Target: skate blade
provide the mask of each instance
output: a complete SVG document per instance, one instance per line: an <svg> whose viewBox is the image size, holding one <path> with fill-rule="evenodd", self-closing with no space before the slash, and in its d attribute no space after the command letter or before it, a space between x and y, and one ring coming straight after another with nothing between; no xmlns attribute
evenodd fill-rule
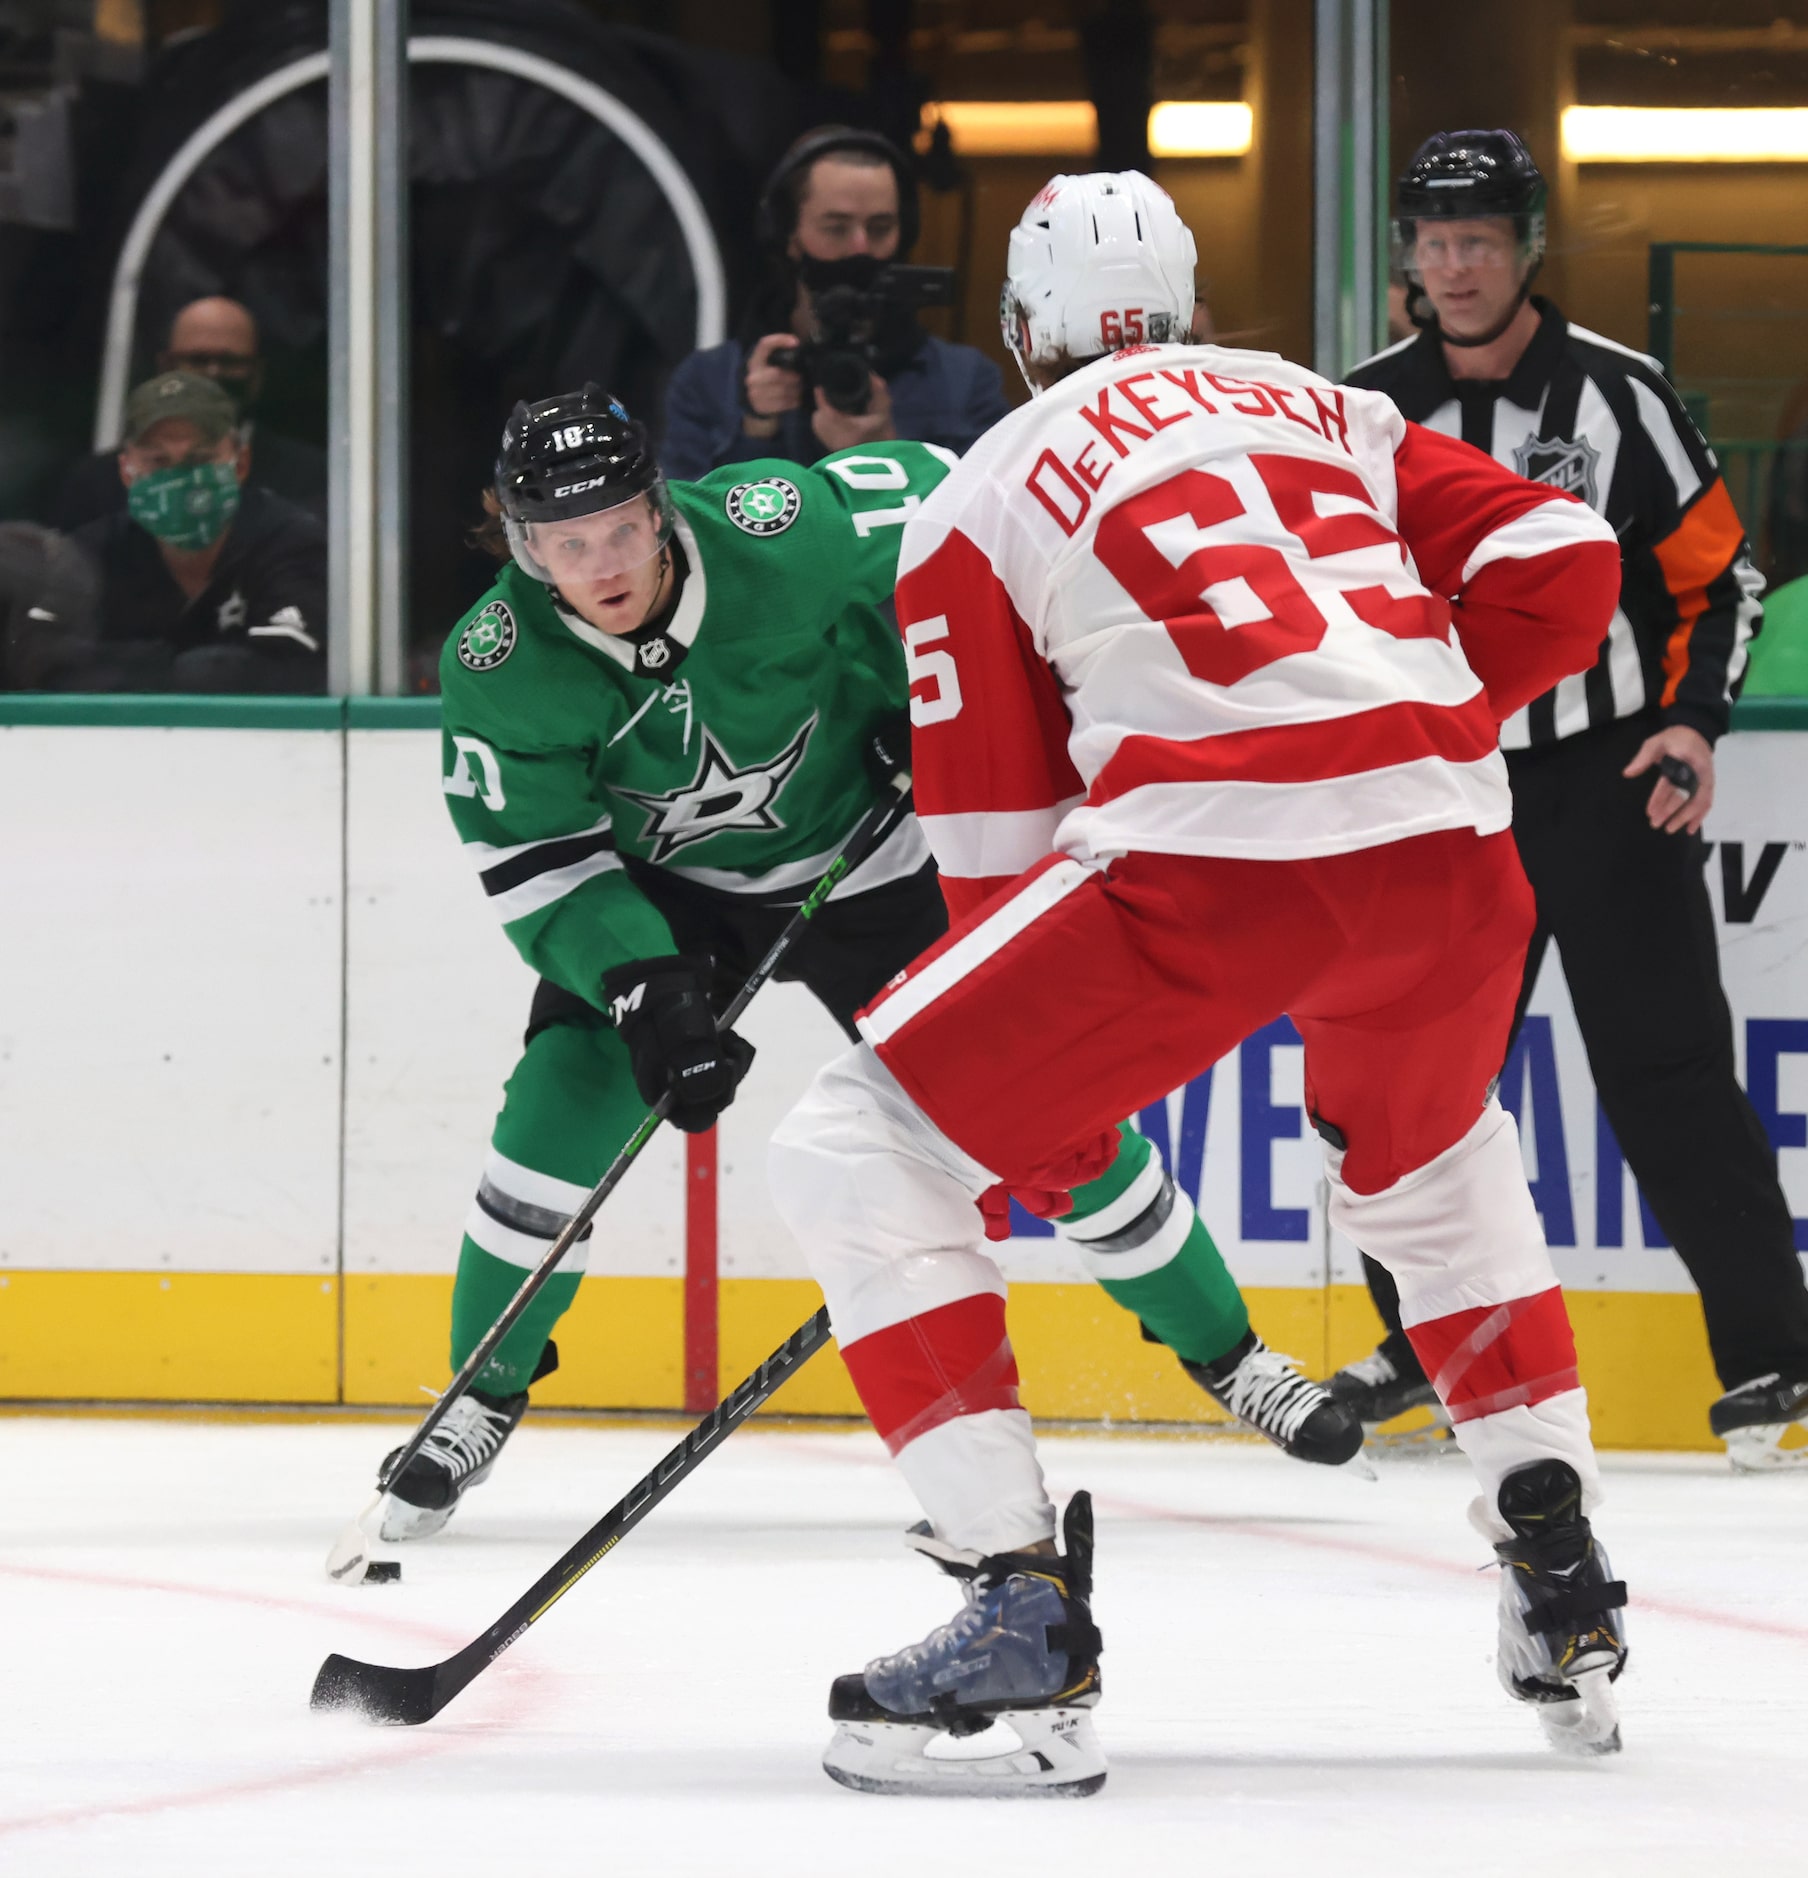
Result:
<svg viewBox="0 0 1808 1878"><path fill-rule="evenodd" d="M1577 1693L1574 1701L1539 1704L1539 1718L1549 1744L1560 1753L1580 1757L1596 1757L1619 1752L1622 1747L1616 1698L1608 1667L1578 1673L1570 1679Z"/></svg>
<svg viewBox="0 0 1808 1878"><path fill-rule="evenodd" d="M1075 1798L1093 1795L1106 1783L1107 1765L1088 1710L1073 1708L1012 1712L981 1734L956 1738L936 1727L911 1723L842 1722L826 1751L822 1765L831 1778L852 1790L875 1794L999 1798L1024 1797Z"/></svg>
<svg viewBox="0 0 1808 1878"><path fill-rule="evenodd" d="M1757 1424L1729 1431L1723 1438L1731 1466L1735 1472L1759 1473L1808 1467L1808 1429L1799 1420L1776 1424Z"/></svg>
<svg viewBox="0 0 1808 1878"><path fill-rule="evenodd" d="M421 1508L391 1495L384 1495L381 1524L378 1529L380 1539L391 1544L427 1538L441 1530L449 1521L457 1503L438 1509Z"/></svg>
<svg viewBox="0 0 1808 1878"><path fill-rule="evenodd" d="M1371 1457L1394 1459L1430 1459L1457 1452L1447 1413L1440 1404L1428 1404L1412 1408L1384 1423L1365 1425L1364 1452Z"/></svg>

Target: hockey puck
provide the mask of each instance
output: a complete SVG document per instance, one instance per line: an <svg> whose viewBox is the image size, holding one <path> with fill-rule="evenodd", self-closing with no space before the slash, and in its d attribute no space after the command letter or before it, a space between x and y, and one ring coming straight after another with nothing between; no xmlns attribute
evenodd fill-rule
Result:
<svg viewBox="0 0 1808 1878"><path fill-rule="evenodd" d="M375 1584L400 1582L402 1574L402 1568L399 1561L391 1560L372 1560L367 1567L364 1582Z"/></svg>
<svg viewBox="0 0 1808 1878"><path fill-rule="evenodd" d="M1700 784L1699 775L1692 765L1680 758L1666 754L1658 760L1658 768L1662 776L1687 799L1693 798L1698 791Z"/></svg>

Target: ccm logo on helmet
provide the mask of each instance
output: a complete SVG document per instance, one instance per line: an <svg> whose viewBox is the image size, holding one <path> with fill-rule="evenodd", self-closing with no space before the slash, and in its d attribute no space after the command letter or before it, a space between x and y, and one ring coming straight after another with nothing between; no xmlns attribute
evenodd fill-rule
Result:
<svg viewBox="0 0 1808 1878"><path fill-rule="evenodd" d="M582 493L605 484L610 479L605 475L600 475L595 477L558 488L554 492L554 500Z"/></svg>

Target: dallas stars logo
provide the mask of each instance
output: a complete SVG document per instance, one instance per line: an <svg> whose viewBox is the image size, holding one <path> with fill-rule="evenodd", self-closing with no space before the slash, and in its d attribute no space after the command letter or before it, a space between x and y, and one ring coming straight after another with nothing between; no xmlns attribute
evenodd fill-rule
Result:
<svg viewBox="0 0 1808 1878"><path fill-rule="evenodd" d="M506 603L499 600L489 603L466 627L457 645L457 656L464 665L475 671L485 671L503 662L513 650L518 636L512 613Z"/></svg>
<svg viewBox="0 0 1808 1878"><path fill-rule="evenodd" d="M783 532L794 522L801 509L801 494L794 483L780 476L737 485L725 497L725 511L730 521L743 531L763 537Z"/></svg>
<svg viewBox="0 0 1808 1878"><path fill-rule="evenodd" d="M685 847L725 831L774 832L785 825L772 809L777 797L801 763L817 720L814 713L788 746L775 757L744 769L736 768L705 725L702 731L702 750L698 770L690 785L659 796L618 787L617 792L649 811L641 837L652 844L647 859L657 865Z"/></svg>

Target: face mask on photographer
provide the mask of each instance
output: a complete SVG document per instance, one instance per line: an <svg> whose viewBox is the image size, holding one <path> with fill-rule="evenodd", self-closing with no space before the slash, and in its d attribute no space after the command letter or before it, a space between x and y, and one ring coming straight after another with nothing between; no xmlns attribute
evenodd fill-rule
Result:
<svg viewBox="0 0 1808 1878"><path fill-rule="evenodd" d="M798 254L794 263L799 280L814 298L839 288L849 288L862 293L869 291L877 280L886 263L876 256L863 253L823 260L810 254Z"/></svg>

